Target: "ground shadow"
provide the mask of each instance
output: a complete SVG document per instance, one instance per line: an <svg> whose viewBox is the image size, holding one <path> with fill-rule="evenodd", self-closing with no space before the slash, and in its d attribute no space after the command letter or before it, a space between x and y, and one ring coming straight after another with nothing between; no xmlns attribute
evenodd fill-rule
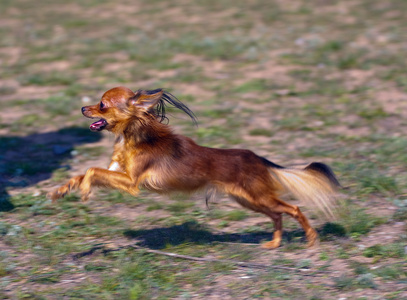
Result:
<svg viewBox="0 0 407 300"><path fill-rule="evenodd" d="M14 209L14 206L7 191L7 187L23 187L33 185L52 176L53 171L62 167L68 169L71 167L65 162L72 157L72 151L75 146L83 144L97 141L101 139L101 133L90 132L88 128L70 127L51 132L34 134L23 137L11 136L4 136L0 137L0 211L10 211Z"/></svg>
<svg viewBox="0 0 407 300"><path fill-rule="evenodd" d="M159 228L140 230L126 230L122 233L128 238L137 239L139 244L152 249L162 249L169 245L175 246L180 244L189 242L199 244L205 244L215 242L229 242L259 244L272 239L272 231L261 231L246 233L224 233L218 234L211 232L211 230L203 225L196 222L190 221L182 224L164 228L165 227ZM284 242L305 242L305 236L303 231L301 229L290 231L285 231L283 237ZM323 227L317 230L324 236Z"/></svg>
<svg viewBox="0 0 407 300"><path fill-rule="evenodd" d="M225 233L217 234L212 232L211 229L194 221L190 221L182 224L169 227L165 227L141 230L133 230L129 229L122 232L127 238L136 239L140 245L153 249L162 249L169 245L175 246L181 244L189 242L199 244L206 244L214 242L229 242L259 244L272 239L272 231L261 231L246 233ZM328 240L334 237L343 237L347 234L342 225L331 223L326 223L317 228L321 240ZM299 229L298 230L284 231L283 240L286 243L305 243L306 239L303 230Z"/></svg>

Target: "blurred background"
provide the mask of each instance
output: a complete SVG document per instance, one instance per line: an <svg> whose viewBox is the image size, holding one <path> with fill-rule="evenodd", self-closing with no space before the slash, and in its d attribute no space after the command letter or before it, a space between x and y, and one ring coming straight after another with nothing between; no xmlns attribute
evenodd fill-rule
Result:
<svg viewBox="0 0 407 300"><path fill-rule="evenodd" d="M65 299L77 297L83 299L201 299L242 299L276 297L291 299L323 299L328 294L334 297L382 297L393 300L407 297L401 285L406 281L407 158L407 35L407 1L331 0L164 1L154 0L117 1L107 0L57 1L1 0L0 6L0 218L0 296L12 299ZM344 187L343 217L333 224L316 219L311 207L304 210L321 234L322 244L316 252L304 250L304 235L293 220L285 219L287 230L283 247L273 252L261 252L259 243L271 238L273 227L267 218L241 209L221 195L207 211L202 195L165 197L145 193L137 199L111 191L98 191L91 202L82 205L75 194L52 206L45 197L46 193L73 175L81 174L91 166L106 167L112 152L113 137L106 133L93 133L88 130L90 122L81 115L80 107L98 102L104 91L116 86L125 86L133 90L163 88L171 92L194 111L200 124L196 128L185 115L172 110L169 122L177 132L189 136L202 145L225 148L248 148L278 164L287 165L320 161L330 164ZM300 275L281 270L271 275L263 270L250 271L223 263L191 263L128 250L124 245L137 242L147 247L200 256L213 252L214 256L313 269L323 268L329 275L312 277L307 287ZM113 245L114 253L87 257L81 261L71 262L72 254L91 249L96 244Z"/></svg>

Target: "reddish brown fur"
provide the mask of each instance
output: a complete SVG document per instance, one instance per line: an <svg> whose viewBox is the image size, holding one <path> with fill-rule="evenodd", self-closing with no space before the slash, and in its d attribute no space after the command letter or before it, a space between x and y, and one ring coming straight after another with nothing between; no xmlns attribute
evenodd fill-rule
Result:
<svg viewBox="0 0 407 300"><path fill-rule="evenodd" d="M168 193L174 191L184 191L189 192L206 188L215 188L227 193L243 206L254 211L262 213L268 216L274 221L275 231L273 240L262 246L266 248L275 248L279 246L282 238L282 214L285 213L297 219L305 231L310 246L314 244L317 239L317 233L309 224L307 219L297 207L284 202L278 198L278 193L282 188L281 184L270 173L270 166L265 165L264 160L249 150L223 149L216 149L199 146L189 138L181 135L174 134L168 126L158 121L156 116L152 113L152 109L163 94L162 90L152 94L142 91L135 93L125 87L118 87L108 91L102 96L103 109L99 104L85 107L81 110L86 117L106 119L107 124L104 128L116 134L116 140L113 154L109 169L93 168L88 169L85 175L74 177L65 185L59 188L50 194L53 201L64 196L72 190L79 189L81 193L83 202L88 199L92 187L105 187L119 189L137 196L140 187L161 193Z"/></svg>

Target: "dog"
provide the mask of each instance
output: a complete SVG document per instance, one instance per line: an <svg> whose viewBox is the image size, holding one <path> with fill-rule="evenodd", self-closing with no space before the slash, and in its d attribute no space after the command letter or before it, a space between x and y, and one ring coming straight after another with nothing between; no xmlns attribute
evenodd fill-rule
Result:
<svg viewBox="0 0 407 300"><path fill-rule="evenodd" d="M86 118L99 119L90 125L90 131L108 130L115 135L114 151L108 169L90 167L85 174L71 178L68 183L51 192L49 196L54 202L72 191L79 189L82 201L87 201L93 187L103 187L121 190L137 196L141 188L164 194L175 192L191 192L207 189L207 199L214 190L228 194L243 207L264 214L272 219L275 228L272 240L261 245L263 248L272 249L280 246L282 238L282 214L287 214L297 220L305 232L309 248L318 241L318 234L310 225L308 220L298 207L280 199L281 195L288 192L331 218L335 218L335 202L339 183L330 167L320 162L314 162L301 169L280 166L248 150L238 149L219 149L199 146L190 138L173 133L167 122L166 107L174 107L184 112L196 123L195 114L174 96L162 89L133 91L125 87L117 87L106 91L98 104L82 107L82 113Z"/></svg>

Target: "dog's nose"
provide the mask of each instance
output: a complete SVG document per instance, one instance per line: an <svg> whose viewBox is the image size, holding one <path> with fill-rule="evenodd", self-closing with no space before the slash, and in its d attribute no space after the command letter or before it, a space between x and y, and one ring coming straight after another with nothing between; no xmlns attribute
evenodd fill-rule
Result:
<svg viewBox="0 0 407 300"><path fill-rule="evenodd" d="M85 112L86 108L87 107L82 107L81 110L82 114Z"/></svg>

